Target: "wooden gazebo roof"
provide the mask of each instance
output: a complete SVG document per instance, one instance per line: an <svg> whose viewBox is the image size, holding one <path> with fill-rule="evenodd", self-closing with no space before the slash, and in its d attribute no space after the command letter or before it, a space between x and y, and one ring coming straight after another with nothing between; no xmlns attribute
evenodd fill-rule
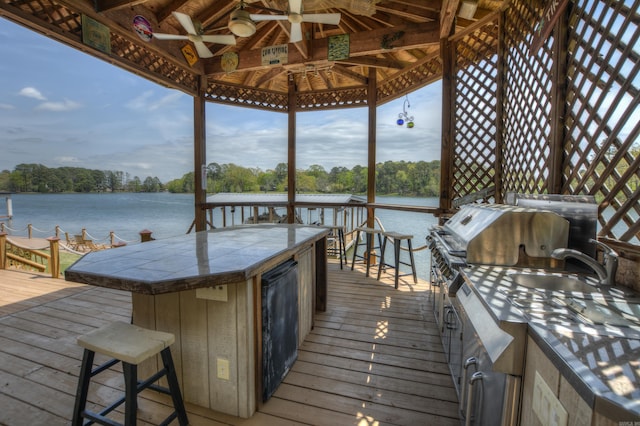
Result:
<svg viewBox="0 0 640 426"><path fill-rule="evenodd" d="M295 84L297 110L337 108L367 105L367 83L375 69L377 105L392 100L441 78L443 69L440 51L441 38L465 29L502 9L503 1L473 0L303 0L303 13L341 13L338 26L313 23L302 23L303 41L289 44L290 26L288 21L255 21L256 33L247 37L236 37L236 46L206 43L214 57L200 59L190 66L181 49L191 42L156 39L145 40L134 31L134 19L145 18L154 33L187 34L171 12L181 12L199 22L205 35L232 34L228 27L231 14L241 6L239 0L1 0L0 15L149 79L195 96L203 90L207 101L287 112L290 82ZM242 7L251 14L275 14L288 9L288 0L245 0ZM263 64L263 55L275 46L286 46L288 53L287 63ZM348 35L348 54L328 48L346 40L339 35ZM206 88L202 89L202 77L206 77Z"/></svg>
<svg viewBox="0 0 640 426"><path fill-rule="evenodd" d="M200 22L206 34L230 34L227 22L241 0L0 0L0 15L161 84L194 96L194 179L200 183L206 162L205 101L288 113L289 208L295 204L295 114L300 111L362 106L368 108L368 204L375 201L376 107L442 78L441 188L439 214L445 216L464 203L478 201L501 202L508 193L591 194L599 204L598 235L630 259L640 259L640 177L639 74L640 4L611 0L593 2L528 0L303 0L304 13L341 13L339 25L302 24L302 42L290 43L289 21L259 21L251 37L238 37L236 46L208 44L214 56L189 65L180 49L191 42L144 40L132 29L136 16L146 19L154 32L186 34L172 12L181 12ZM286 10L290 0L245 0L245 7L251 14L276 14ZM196 215L200 226L204 228L205 189L196 193ZM262 57L281 50L286 45L286 62L262 64ZM349 49L330 50L329 46L345 46L335 36L348 35ZM237 67L231 59L222 64L223 55L237 57ZM637 281L637 270L627 281Z"/></svg>

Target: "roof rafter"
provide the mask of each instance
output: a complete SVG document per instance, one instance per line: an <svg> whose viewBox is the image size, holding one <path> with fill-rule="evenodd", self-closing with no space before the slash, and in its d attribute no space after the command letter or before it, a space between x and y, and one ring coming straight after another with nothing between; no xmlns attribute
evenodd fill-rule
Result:
<svg viewBox="0 0 640 426"><path fill-rule="evenodd" d="M431 22L422 24L409 24L391 29L382 29L366 32L355 33L350 35L350 59L365 56L374 56L381 53L386 53L395 50L424 47L439 42L439 26L437 22ZM327 61L328 49L328 38L311 40L312 45L310 57L305 58L295 51L289 50L289 64L310 63L319 63ZM238 70L246 71L264 68L261 57L261 51L257 50L239 51L239 63ZM205 66L205 74L210 75L225 73L218 61L208 61Z"/></svg>

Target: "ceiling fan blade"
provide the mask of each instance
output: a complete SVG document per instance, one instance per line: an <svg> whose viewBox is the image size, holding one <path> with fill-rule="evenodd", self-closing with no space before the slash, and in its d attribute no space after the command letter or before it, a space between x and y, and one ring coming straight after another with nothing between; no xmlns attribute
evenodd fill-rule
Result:
<svg viewBox="0 0 640 426"><path fill-rule="evenodd" d="M292 23L291 26L290 43L294 43L298 42L302 40L302 34L301 23Z"/></svg>
<svg viewBox="0 0 640 426"><path fill-rule="evenodd" d="M196 35L197 33L191 17L183 13L174 11L173 10L172 14L179 22L186 31L190 34Z"/></svg>
<svg viewBox="0 0 640 426"><path fill-rule="evenodd" d="M289 0L289 13L296 14L301 14L302 12L302 0Z"/></svg>
<svg viewBox="0 0 640 426"><path fill-rule="evenodd" d="M190 38L186 35L167 34L161 33L153 33L153 37L158 39L161 40L187 40Z"/></svg>
<svg viewBox="0 0 640 426"><path fill-rule="evenodd" d="M250 19L254 21L269 21L284 20L288 20L288 16L286 15L280 15L258 14L250 14Z"/></svg>
<svg viewBox="0 0 640 426"><path fill-rule="evenodd" d="M195 41L194 44L200 58L209 58L213 57L213 54L209 49L203 42L199 41Z"/></svg>
<svg viewBox="0 0 640 426"><path fill-rule="evenodd" d="M232 35L202 35L201 38L203 42L207 42L228 45L236 45L236 40L234 36Z"/></svg>
<svg viewBox="0 0 640 426"><path fill-rule="evenodd" d="M301 19L305 22L326 24L333 25L338 25L340 21L341 15L340 13L328 13L324 14L303 14Z"/></svg>

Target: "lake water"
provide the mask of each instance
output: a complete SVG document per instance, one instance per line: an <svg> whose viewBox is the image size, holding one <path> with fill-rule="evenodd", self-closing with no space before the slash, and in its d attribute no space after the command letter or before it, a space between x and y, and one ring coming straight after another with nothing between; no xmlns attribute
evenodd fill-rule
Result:
<svg viewBox="0 0 640 426"><path fill-rule="evenodd" d="M8 229L9 234L26 236L28 223L33 226L33 237L45 238L54 235L56 225L71 236L79 234L84 227L90 238L96 242L105 244L109 243L109 233L113 230L118 240L131 244L140 242L139 232L146 229L153 231L153 238L161 239L185 234L193 222L194 216L194 199L192 194L150 193L102 193L100 194L15 194L11 196L13 208L13 217L11 221L0 219ZM413 241L414 249L425 245L425 239L430 227L438 221L433 216L419 213L378 210L376 212L386 230L415 235ZM425 206L438 206L438 198L377 197L377 203ZM419 276L425 278L428 274L429 251L425 249L415 253ZM222 227L222 217L220 209L214 209L213 226ZM4 199L0 197L0 216L7 214ZM235 224L241 223L240 213L238 208L235 217ZM247 208L245 217L252 216ZM304 213L300 216L306 220L308 215ZM231 219L227 217L228 225Z"/></svg>

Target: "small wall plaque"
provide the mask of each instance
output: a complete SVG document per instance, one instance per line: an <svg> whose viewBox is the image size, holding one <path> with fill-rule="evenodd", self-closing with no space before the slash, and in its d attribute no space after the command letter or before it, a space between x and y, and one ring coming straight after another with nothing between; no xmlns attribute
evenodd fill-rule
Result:
<svg viewBox="0 0 640 426"><path fill-rule="evenodd" d="M328 40L328 60L331 61L345 59L349 58L350 50L350 41L349 34L344 34L340 35L330 36Z"/></svg>
<svg viewBox="0 0 640 426"><path fill-rule="evenodd" d="M133 19L132 26L133 29L142 41L149 42L152 38L153 33L152 29L151 24L146 18L140 15L136 15Z"/></svg>
<svg viewBox="0 0 640 426"><path fill-rule="evenodd" d="M263 66L283 64L288 64L288 44L283 45L271 46L263 48L261 52L261 63Z"/></svg>
<svg viewBox="0 0 640 426"><path fill-rule="evenodd" d="M181 48L181 50L183 55L190 66L192 66L198 61L198 57L192 46L189 44L185 45Z"/></svg>
<svg viewBox="0 0 640 426"><path fill-rule="evenodd" d="M230 73L236 70L238 66L239 61L238 54L234 52L227 52L222 55L221 60L221 67L226 73Z"/></svg>
<svg viewBox="0 0 640 426"><path fill-rule="evenodd" d="M110 39L110 31L108 27L84 14L83 14L81 19L82 21L82 39L83 43L96 49L104 53L109 54L111 53L110 46L111 46Z"/></svg>

